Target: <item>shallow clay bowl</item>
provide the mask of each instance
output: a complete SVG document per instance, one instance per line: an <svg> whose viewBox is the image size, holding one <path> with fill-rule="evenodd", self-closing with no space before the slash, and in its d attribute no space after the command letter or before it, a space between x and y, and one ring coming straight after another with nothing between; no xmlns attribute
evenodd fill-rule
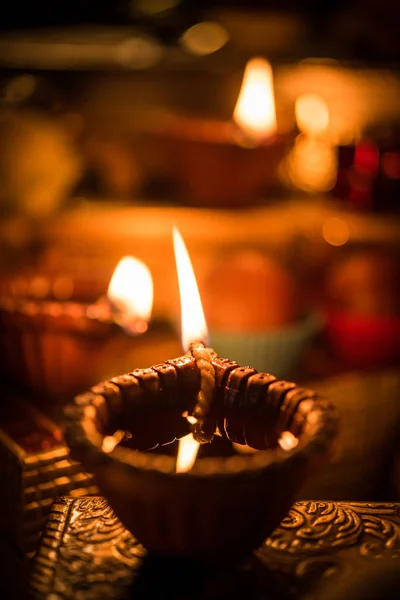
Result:
<svg viewBox="0 0 400 600"><path fill-rule="evenodd" d="M88 471L94 474L97 485L121 520L151 554L166 557L189 557L208 564L226 560L233 561L242 559L261 544L286 515L307 475L327 460L336 422L333 407L310 391L271 376L220 358L213 359L216 375L213 403L213 415L217 422L219 433L216 446L220 447L221 436L232 449L231 441L248 445L260 451L249 454L225 453L206 458L198 458L192 470L186 473L176 474L171 442L189 433L189 426L182 413L193 409L200 383L199 371L189 355L143 370L138 370L99 384L86 393L76 397L74 403L66 407L65 435L73 456ZM102 451L104 439L117 429L129 430L132 436L128 445L120 444L111 452ZM283 450L279 444L282 432L291 432L298 443L292 450Z"/></svg>
<svg viewBox="0 0 400 600"><path fill-rule="evenodd" d="M2 358L1 369L6 378L36 393L47 397L70 400L72 396L106 375L104 368L103 352L121 336L119 329L111 320L109 314L94 314L96 308L92 306L100 294L100 287L96 281L86 281L70 276L54 276L25 274L8 280L2 280L0 288L0 350Z"/></svg>

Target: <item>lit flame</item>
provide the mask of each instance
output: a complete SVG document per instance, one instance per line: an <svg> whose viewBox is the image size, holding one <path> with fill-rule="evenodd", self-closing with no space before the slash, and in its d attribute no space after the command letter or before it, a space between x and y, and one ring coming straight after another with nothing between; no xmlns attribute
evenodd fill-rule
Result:
<svg viewBox="0 0 400 600"><path fill-rule="evenodd" d="M191 433L184 437L179 440L179 446L176 464L176 472L181 473L189 471L195 463L198 452L200 445L193 437Z"/></svg>
<svg viewBox="0 0 400 600"><path fill-rule="evenodd" d="M198 287L189 255L186 246L180 233L177 228L174 228L173 233L174 250L177 269L181 304L181 340L184 351L188 351L191 343L197 341L201 341L207 344L208 336L208 332Z"/></svg>
<svg viewBox="0 0 400 600"><path fill-rule="evenodd" d="M206 343L208 336L208 332L200 296L195 276L189 255L186 246L178 229L174 227L173 232L173 237L175 257L177 269L181 304L181 336L183 349L187 351L193 341L202 341ZM195 462L200 445L190 434L180 439L176 467L176 472L179 473L185 472L190 470ZM190 418L187 417L190 423Z"/></svg>
<svg viewBox="0 0 400 600"><path fill-rule="evenodd" d="M134 332L139 333L146 331L148 322L151 316L153 301L153 282L151 274L147 266L141 261L131 256L125 256L119 261L111 278L107 293L108 298L114 308L118 311L120 319L125 326Z"/></svg>
<svg viewBox="0 0 400 600"><path fill-rule="evenodd" d="M243 79L240 93L235 107L233 117L237 124L252 137L258 139L266 138L276 133L276 117L272 70L269 62L262 58L253 58L247 63Z"/></svg>
<svg viewBox="0 0 400 600"><path fill-rule="evenodd" d="M316 94L309 93L298 97L295 104L296 123L301 131L311 136L320 134L326 131L329 125L329 110L327 105L323 98Z"/></svg>

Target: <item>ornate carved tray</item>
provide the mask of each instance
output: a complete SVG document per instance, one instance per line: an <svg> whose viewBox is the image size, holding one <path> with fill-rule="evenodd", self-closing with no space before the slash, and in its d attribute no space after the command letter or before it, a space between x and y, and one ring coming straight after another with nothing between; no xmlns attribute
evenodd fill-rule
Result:
<svg viewBox="0 0 400 600"><path fill-rule="evenodd" d="M4 391L2 387L0 398L0 536L6 537L22 553L30 553L35 551L49 511L54 499L64 493L76 497L98 492L93 482L93 476L82 471L80 464L72 460L68 448L65 443L59 426L43 412L19 397L16 393Z"/></svg>
<svg viewBox="0 0 400 600"><path fill-rule="evenodd" d="M323 502L305 501L296 503L281 524L265 542L251 561L239 569L226 572L199 571L194 564L155 562L148 558L144 549L120 523L103 497L93 496L84 498L61 497L53 505L33 567L31 583L34 599L80 600L160 598L243 598L256 599L315 598L324 589L379 559L400 557L400 503Z"/></svg>

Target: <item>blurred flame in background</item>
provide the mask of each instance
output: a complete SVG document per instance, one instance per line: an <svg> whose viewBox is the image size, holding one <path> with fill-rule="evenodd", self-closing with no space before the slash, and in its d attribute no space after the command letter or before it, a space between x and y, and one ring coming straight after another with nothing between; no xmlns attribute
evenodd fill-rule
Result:
<svg viewBox="0 0 400 600"><path fill-rule="evenodd" d="M151 316L153 303L153 281L151 273L147 266L143 262L136 258L131 256L125 256L119 261L111 278L107 293L108 298L112 303L124 316L124 320L127 324L133 322L137 333L142 333L147 330L149 320Z"/></svg>
<svg viewBox="0 0 400 600"><path fill-rule="evenodd" d="M321 96L312 93L299 96L295 103L295 115L297 125L301 133L297 136L294 146L282 165L283 176L291 186L308 192L323 192L331 190L336 182L337 165L336 151L327 133L329 131L330 117L328 106Z"/></svg>
<svg viewBox="0 0 400 600"><path fill-rule="evenodd" d="M283 67L276 73L276 85L280 97L285 98L287 105L294 104L296 123L301 133L289 155L280 164L280 175L283 183L289 187L310 192L325 192L333 188L336 182L337 170L336 147L352 144L359 145L363 132L376 123L398 121L398 104L395 99L400 92L400 80L397 74L388 70L352 69L341 66L336 60L321 58L308 58L301 61L296 68ZM359 169L354 175L357 179L356 185L364 185L364 180L359 177Z"/></svg>
<svg viewBox="0 0 400 600"><path fill-rule="evenodd" d="M234 111L233 118L238 125L242 129L253 138L260 141L265 138L275 135L277 127L272 69L270 63L262 58L257 57L252 59L247 63L244 74L241 89Z"/></svg>
<svg viewBox="0 0 400 600"><path fill-rule="evenodd" d="M325 133L332 144L349 144L360 139L362 131L372 124L381 122L383 117L387 121L398 121L398 103L396 99L400 92L400 79L396 73L380 69L354 69L348 68L331 59L324 59L308 58L303 60L294 68L289 66L280 68L276 75L276 85L279 90L279 96L285 98L288 104L305 95L316 95L324 101L329 111L329 124Z"/></svg>

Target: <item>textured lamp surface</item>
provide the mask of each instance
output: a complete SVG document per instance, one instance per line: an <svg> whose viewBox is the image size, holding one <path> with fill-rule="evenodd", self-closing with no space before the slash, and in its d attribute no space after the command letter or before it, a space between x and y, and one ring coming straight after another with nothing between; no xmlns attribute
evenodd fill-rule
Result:
<svg viewBox="0 0 400 600"><path fill-rule="evenodd" d="M200 384L200 375L192 356L184 356L147 369L138 370L99 384L86 393L75 398L75 402L66 409L65 435L73 457L95 476L95 481L124 525L135 535L151 554L166 556L191 556L206 562L240 559L259 546L285 516L307 475L327 459L336 427L335 412L330 403L322 400L313 392L247 367L242 367L226 359L214 358L215 384L212 411L222 437L230 441L248 445L260 451L251 454L198 459L190 472L175 474L175 457L144 451L168 443L189 433L189 425L181 414L193 410ZM120 445L108 454L102 450L103 438L118 429L130 430L129 447ZM278 443L281 432L290 431L298 440L297 446L289 451L282 450Z"/></svg>

